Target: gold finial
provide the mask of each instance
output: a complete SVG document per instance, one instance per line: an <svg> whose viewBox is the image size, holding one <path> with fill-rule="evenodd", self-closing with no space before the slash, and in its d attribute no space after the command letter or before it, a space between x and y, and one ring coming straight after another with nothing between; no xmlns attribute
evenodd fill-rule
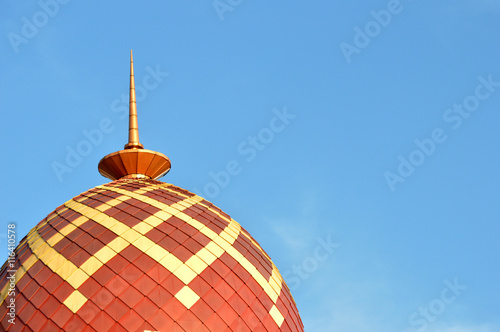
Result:
<svg viewBox="0 0 500 332"><path fill-rule="evenodd" d="M170 160L164 154L157 152L145 149L139 141L137 113L132 51L131 49L130 74L130 88L129 111L129 140L124 149L107 155L99 161L98 170L102 175L112 180L127 178L133 179L142 178L157 179L163 176L170 170L171 166Z"/></svg>
<svg viewBox="0 0 500 332"><path fill-rule="evenodd" d="M136 98L135 89L134 71L133 64L133 55L131 49L130 54L130 85L129 108L129 142L125 145L125 149L130 149L137 148L142 149L143 145L139 141L139 136L137 114Z"/></svg>

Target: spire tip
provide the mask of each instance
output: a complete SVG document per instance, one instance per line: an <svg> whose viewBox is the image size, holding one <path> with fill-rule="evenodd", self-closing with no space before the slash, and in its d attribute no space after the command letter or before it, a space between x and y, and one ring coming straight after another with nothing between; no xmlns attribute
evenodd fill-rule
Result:
<svg viewBox="0 0 500 332"><path fill-rule="evenodd" d="M133 64L133 54L131 48L130 54L131 58L130 59L130 85L129 108L129 142L125 145L125 149L130 149L137 148L142 149L143 145L139 141L138 123L137 116L136 96L135 91L134 69Z"/></svg>

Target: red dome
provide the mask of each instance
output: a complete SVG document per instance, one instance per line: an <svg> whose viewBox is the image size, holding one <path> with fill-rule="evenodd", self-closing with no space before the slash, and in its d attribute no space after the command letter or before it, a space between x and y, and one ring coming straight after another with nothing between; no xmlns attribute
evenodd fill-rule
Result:
<svg viewBox="0 0 500 332"><path fill-rule="evenodd" d="M256 241L235 221L215 206L197 195L169 184L149 179L121 179L92 189L74 198L58 208L33 228L17 247L14 268L5 263L0 274L0 315L2 327L9 331L278 331L303 331L303 325L289 290L275 266ZM15 324L10 324L8 304L15 298ZM10 270L16 270L14 293L10 292Z"/></svg>

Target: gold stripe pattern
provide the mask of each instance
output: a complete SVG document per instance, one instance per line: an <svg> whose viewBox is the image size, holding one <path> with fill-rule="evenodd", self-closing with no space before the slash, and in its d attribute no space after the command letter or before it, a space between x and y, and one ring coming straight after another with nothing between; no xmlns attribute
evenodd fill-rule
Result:
<svg viewBox="0 0 500 332"><path fill-rule="evenodd" d="M54 214L37 227L31 230L27 237L27 244L33 253L22 265L15 274L17 283L39 259L49 268L72 286L74 290L64 303L74 314L89 300L77 290L86 281L98 270L129 245L133 245L159 263L183 282L185 286L174 296L188 309L199 300L199 296L187 285L225 252L238 262L257 282L273 302L269 314L280 328L285 318L276 305L277 301L282 289L283 280L276 267L264 251L241 227L236 221L223 215L202 202L203 198L196 196L190 196L171 189L166 185L153 185L149 183L147 187L132 191L106 185L95 187L102 192L111 191L122 195L93 208L82 203L88 197L99 194L95 192L79 199L66 202L63 206L82 215L64 227L46 241L42 237L37 230L58 215ZM211 240L207 245L184 262L144 235L172 216L181 219ZM90 219L115 233L117 237L99 250L79 267L67 259L52 247ZM128 226L103 212L131 198L134 198L161 210L132 227ZM272 272L268 281L250 261L232 245L240 235L245 236L272 263ZM201 222L182 212L195 205L202 206L227 222L227 226L218 234ZM165 190L185 198L176 203L168 205L143 194L158 189ZM0 292L0 305L7 296L7 284Z"/></svg>

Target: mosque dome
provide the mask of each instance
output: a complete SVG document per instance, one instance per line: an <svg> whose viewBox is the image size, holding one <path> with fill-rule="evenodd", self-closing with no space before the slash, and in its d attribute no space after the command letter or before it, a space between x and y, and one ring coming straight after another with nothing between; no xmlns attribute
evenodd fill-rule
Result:
<svg viewBox="0 0 500 332"><path fill-rule="evenodd" d="M131 72L129 141L123 150L108 155L99 162L99 172L114 181L89 190L68 201L53 211L25 236L0 271L0 316L2 329L8 331L273 331L303 331L303 325L288 287L268 255L243 227L220 209L201 197L181 188L156 180L170 171L170 160L163 154L145 149L139 142L133 71L131 60Z"/></svg>

